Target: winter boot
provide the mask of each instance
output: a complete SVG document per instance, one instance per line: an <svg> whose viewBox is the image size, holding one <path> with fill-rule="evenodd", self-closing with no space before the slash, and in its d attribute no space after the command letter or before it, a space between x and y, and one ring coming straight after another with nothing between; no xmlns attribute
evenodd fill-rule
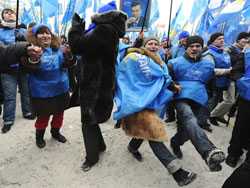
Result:
<svg viewBox="0 0 250 188"><path fill-rule="evenodd" d="M210 151L206 152L206 158L205 160L207 164L212 172L220 171L222 168L223 167L219 164L221 163L225 160L225 156L224 152L221 149L215 148L211 149Z"/></svg>
<svg viewBox="0 0 250 188"><path fill-rule="evenodd" d="M44 139L43 138L45 133L45 129L41 130L36 129L36 144L39 149L40 147L40 149L45 147L46 143Z"/></svg>
<svg viewBox="0 0 250 188"><path fill-rule="evenodd" d="M65 143L67 140L64 136L60 134L59 130L61 129L59 128L57 128L51 127L51 133L53 138L62 143Z"/></svg>
<svg viewBox="0 0 250 188"><path fill-rule="evenodd" d="M173 174L173 176L175 180L179 186L183 186L187 185L192 182L192 181L196 179L197 175L197 174L189 172L186 171L181 168L182 169L180 169Z"/></svg>

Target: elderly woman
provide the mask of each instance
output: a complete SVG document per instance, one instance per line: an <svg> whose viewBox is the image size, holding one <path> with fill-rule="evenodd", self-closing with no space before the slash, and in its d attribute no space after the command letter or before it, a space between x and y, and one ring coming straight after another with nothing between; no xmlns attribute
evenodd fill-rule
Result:
<svg viewBox="0 0 250 188"><path fill-rule="evenodd" d="M173 92L176 93L181 91L181 87L173 83L168 73L168 70L165 63L163 63L158 53L159 41L157 37L153 36L148 36L143 42L143 47L139 48L132 48L128 50L128 54L124 59L117 67L116 77L117 87L115 97L115 101L117 105L117 110L114 114L114 119L118 119L122 118L122 126L125 133L133 138L128 145L128 149L137 160L141 162L142 161L142 157L138 150L144 139L149 140L149 144L155 155L168 170L180 187L189 184L196 178L196 174L183 170L181 165L163 143L165 140L166 135L160 119L157 115L156 112L161 116L166 110L161 110L164 105L170 101L173 96Z"/></svg>
<svg viewBox="0 0 250 188"><path fill-rule="evenodd" d="M39 148L43 148L46 144L44 138L44 133L49 121L50 116L52 115L51 128L51 133L53 138L62 143L65 143L67 140L59 131L62 126L63 120L64 110L67 108L69 100L69 85L68 72L66 68L75 63L75 58L71 54L69 48L66 46L61 46L61 41L60 37L52 33L50 29L46 25L42 24L38 24L32 28L28 29L25 34L26 34L26 39L33 44L42 48L43 50L43 54L41 58L41 64L39 69L33 73L29 75L29 79L28 83L30 98L30 103L32 112L37 118L35 123L36 133L36 144Z"/></svg>

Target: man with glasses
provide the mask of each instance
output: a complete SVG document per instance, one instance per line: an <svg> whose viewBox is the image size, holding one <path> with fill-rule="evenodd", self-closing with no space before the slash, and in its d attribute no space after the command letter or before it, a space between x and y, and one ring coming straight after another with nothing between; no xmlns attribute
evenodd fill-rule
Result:
<svg viewBox="0 0 250 188"><path fill-rule="evenodd" d="M201 55L203 46L203 39L198 36L192 36L187 38L186 45L186 51L183 56L172 60L168 63L169 72L174 81L182 87L181 92L174 97L174 105L176 110L177 110L179 122L177 126L177 132L171 139L170 146L172 147L173 151L177 158L182 158L182 153L180 148L184 143L190 139L191 142L194 146L197 151L205 161L211 171L220 171L223 167L219 164L224 161L225 155L222 150L218 149L208 138L201 127L198 125L196 116L201 106L205 105L208 99L207 91L206 86L214 70L214 63L211 61L202 57Z"/></svg>

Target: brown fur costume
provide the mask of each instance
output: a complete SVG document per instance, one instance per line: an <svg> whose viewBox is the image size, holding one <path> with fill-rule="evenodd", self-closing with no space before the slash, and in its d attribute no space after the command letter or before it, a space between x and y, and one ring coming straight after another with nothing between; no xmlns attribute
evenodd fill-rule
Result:
<svg viewBox="0 0 250 188"><path fill-rule="evenodd" d="M154 141L163 142L167 141L166 133L161 120L155 111L156 110L150 109L145 109L143 110L135 113L122 118L122 127L126 134L127 135L132 137L137 138ZM155 55L150 52L143 47L139 48L134 48L128 49L128 53L135 52L146 55L147 56L151 58L156 63L160 66L162 67L163 66L162 61L159 55L160 54Z"/></svg>

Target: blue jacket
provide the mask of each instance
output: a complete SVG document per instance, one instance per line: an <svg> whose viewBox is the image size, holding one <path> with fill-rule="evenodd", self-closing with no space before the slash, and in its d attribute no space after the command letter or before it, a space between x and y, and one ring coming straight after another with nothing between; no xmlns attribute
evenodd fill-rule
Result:
<svg viewBox="0 0 250 188"><path fill-rule="evenodd" d="M118 66L116 72L116 82L117 86L114 100L117 106L117 111L113 113L113 118L116 120L142 110L146 108L155 109L161 107L171 100L173 93L166 88L171 83L171 78L168 73L168 70L164 62L162 68L152 60L152 59L145 55L138 53L134 52L128 54L124 59Z"/></svg>
<svg viewBox="0 0 250 188"><path fill-rule="evenodd" d="M236 84L237 88L238 88L238 92L241 97L249 101L250 101L250 49L246 49L248 50L245 50L244 54L245 62L244 60L245 66L245 72L244 76L239 79Z"/></svg>
<svg viewBox="0 0 250 188"><path fill-rule="evenodd" d="M223 51L212 46L209 47L211 48L204 53L203 52L203 56L207 56L205 55L210 54L214 57L215 63L215 68L224 68L224 69L232 67L231 66L231 61L230 56L227 52L223 52ZM229 86L231 81L229 75L226 75L222 76L216 76L216 87L221 88L225 88Z"/></svg>
<svg viewBox="0 0 250 188"><path fill-rule="evenodd" d="M61 49L54 51L50 48L46 48L41 59L41 65L39 70L29 76L29 85L31 96L37 98L45 98L54 97L63 94L65 94L69 89L68 71L62 67L62 65L64 61L63 55Z"/></svg>
<svg viewBox="0 0 250 188"><path fill-rule="evenodd" d="M172 59L179 57L181 57L186 51L184 47L179 45L178 46L174 46L172 47L173 49L172 55ZM178 50L179 48L179 52Z"/></svg>
<svg viewBox="0 0 250 188"><path fill-rule="evenodd" d="M175 79L175 81L179 83L181 85L182 89L181 93L177 95L176 95L175 99L184 99L182 98L190 99L202 105L205 105L208 99L208 97L205 85L209 80L214 70L214 64L213 62L209 60L204 58L199 62L191 62L186 59L183 56L178 58L170 60L170 62L172 62Z"/></svg>

